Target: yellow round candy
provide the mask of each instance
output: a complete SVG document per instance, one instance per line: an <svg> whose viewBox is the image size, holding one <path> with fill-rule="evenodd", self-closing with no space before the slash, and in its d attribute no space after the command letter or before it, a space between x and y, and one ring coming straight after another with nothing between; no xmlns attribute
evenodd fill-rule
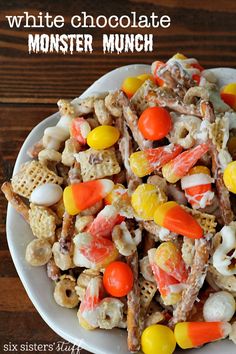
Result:
<svg viewBox="0 0 236 354"><path fill-rule="evenodd" d="M119 130L116 128L112 126L107 125L103 125L95 128L88 134L87 139L87 144L92 148L97 150L104 149L108 148L112 146L118 141L120 134Z"/></svg>
<svg viewBox="0 0 236 354"><path fill-rule="evenodd" d="M128 77L123 81L122 88L122 89L129 98L131 98L134 94L139 88L143 83L144 82L140 79L136 77Z"/></svg>
<svg viewBox="0 0 236 354"><path fill-rule="evenodd" d="M224 171L223 178L225 185L229 191L235 194L236 194L236 161L234 161L229 163Z"/></svg>
<svg viewBox="0 0 236 354"><path fill-rule="evenodd" d="M236 83L231 83L223 87L222 91L220 91L224 93L236 95Z"/></svg>
<svg viewBox="0 0 236 354"><path fill-rule="evenodd" d="M131 202L132 206L139 217L145 220L153 220L154 214L156 209L160 204L165 202L167 199L166 200L166 195L159 189L155 186L151 184L140 184L133 193L131 198Z"/></svg>
<svg viewBox="0 0 236 354"><path fill-rule="evenodd" d="M157 324L156 325L152 325L146 328L143 332L141 338L141 343L142 351L146 354L171 354L174 352L176 345L176 341L172 330L166 326Z"/></svg>

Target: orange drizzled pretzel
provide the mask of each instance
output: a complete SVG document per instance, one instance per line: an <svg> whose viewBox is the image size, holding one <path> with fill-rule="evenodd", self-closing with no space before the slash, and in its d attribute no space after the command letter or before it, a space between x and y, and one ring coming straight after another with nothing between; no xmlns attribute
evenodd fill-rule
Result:
<svg viewBox="0 0 236 354"><path fill-rule="evenodd" d="M130 129L132 133L133 137L135 141L138 145L141 151L149 148L152 148L152 142L144 139L144 138L138 128L138 118L135 111L133 109L130 102L126 96L121 92L119 96L118 97L118 101L121 106L122 106L123 112L123 116L126 123Z"/></svg>
<svg viewBox="0 0 236 354"><path fill-rule="evenodd" d="M201 238L203 239L195 240L195 253L190 273L186 282L186 287L183 291L181 301L177 304L175 309L173 313L173 317L170 321L170 326L174 326L178 322L186 321L191 310L197 298L199 292L204 282L207 273L209 253L210 251L210 242L205 238Z"/></svg>

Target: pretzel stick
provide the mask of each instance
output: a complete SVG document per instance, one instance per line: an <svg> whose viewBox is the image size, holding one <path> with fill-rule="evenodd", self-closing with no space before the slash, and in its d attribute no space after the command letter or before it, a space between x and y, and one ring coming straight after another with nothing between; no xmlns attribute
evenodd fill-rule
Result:
<svg viewBox="0 0 236 354"><path fill-rule="evenodd" d="M212 159L212 170L216 185L217 192L219 200L219 204L222 217L224 224L229 224L234 219L234 215L232 209L231 210L230 196L229 192L224 183L223 179L223 175L221 167L219 163L217 147L209 137L209 149ZM213 123L215 120L214 110L210 102L202 101L201 104L201 108L203 116L203 119L208 121L209 123Z"/></svg>
<svg viewBox="0 0 236 354"><path fill-rule="evenodd" d="M187 115L194 115L200 117L201 117L201 113L198 107L192 104L188 105L184 104L180 98L176 98L176 93L172 90L166 87L156 88L153 85L153 89L150 89L145 96L144 99L148 102L158 106L170 108L168 109Z"/></svg>
<svg viewBox="0 0 236 354"><path fill-rule="evenodd" d="M126 169L126 177L128 184L128 188L130 191L134 191L139 184L141 184L141 179L135 175L132 171L130 167L129 160L129 156L131 155L132 151L132 143L130 135L129 135L127 127L126 126L124 121L123 124L123 137L120 139L119 144L119 150L120 150L125 169Z"/></svg>
<svg viewBox="0 0 236 354"><path fill-rule="evenodd" d="M143 246L143 254L146 255L147 255L147 254L150 249L155 247L155 241L154 237L155 237L152 233L148 232L146 232L145 236L143 238L144 241Z"/></svg>
<svg viewBox="0 0 236 354"><path fill-rule="evenodd" d="M18 213L22 215L26 222L29 223L29 209L28 207L23 201L18 194L14 193L10 182L4 182L2 186L1 185L1 189L5 196L8 201Z"/></svg>
<svg viewBox="0 0 236 354"><path fill-rule="evenodd" d="M69 215L66 211L63 216L63 220L62 227L61 236L59 240L60 248L60 249L63 254L67 254L70 253L72 246L72 239L74 235L75 223L75 216Z"/></svg>
<svg viewBox="0 0 236 354"><path fill-rule="evenodd" d="M131 268L134 278L133 289L128 293L127 298L127 319L128 343L128 347L129 351L134 352L138 351L140 348L140 328L139 324L140 318L140 290L138 282L138 276L139 272L138 267L138 255L137 251L130 256L126 257L127 263Z"/></svg>
<svg viewBox="0 0 236 354"><path fill-rule="evenodd" d="M141 222L140 222L144 229L153 235L154 235L155 241L156 241L160 240L160 236L159 236L161 229L162 228L153 221L143 221ZM168 236L169 237L167 238L171 240L176 239L176 234L169 232ZM167 240L166 238L165 241Z"/></svg>
<svg viewBox="0 0 236 354"><path fill-rule="evenodd" d="M141 133L138 128L138 118L136 114L132 108L130 102L127 97L122 92L118 95L118 102L121 107L122 107L123 111L123 116L126 122L132 133L134 139L138 145L141 151L149 148L152 148L152 142L145 139Z"/></svg>
<svg viewBox="0 0 236 354"><path fill-rule="evenodd" d="M195 253L192 267L190 273L186 282L186 287L183 291L181 301L177 304L176 308L173 313L173 317L170 322L170 325L173 326L179 322L186 321L191 310L197 298L199 290L200 290L204 282L207 273L209 253L210 249L210 243L204 237L195 241Z"/></svg>
<svg viewBox="0 0 236 354"><path fill-rule="evenodd" d="M59 240L60 248L60 249L63 254L67 254L71 252L72 246L72 239L74 235L75 227L75 216L69 215L65 210L63 217L61 236ZM69 184L78 183L78 181L81 181L80 170L77 162L76 161L69 171L68 176L69 174Z"/></svg>
<svg viewBox="0 0 236 354"><path fill-rule="evenodd" d="M126 177L128 184L128 189L131 191L135 190L138 185L141 184L141 179L136 176L133 172L130 167L129 161L129 157L132 153L133 152L132 145L132 140L126 125L123 114L122 116L116 119L116 125L119 130L121 134L121 138L119 141L119 149L121 153L121 157L126 171Z"/></svg>

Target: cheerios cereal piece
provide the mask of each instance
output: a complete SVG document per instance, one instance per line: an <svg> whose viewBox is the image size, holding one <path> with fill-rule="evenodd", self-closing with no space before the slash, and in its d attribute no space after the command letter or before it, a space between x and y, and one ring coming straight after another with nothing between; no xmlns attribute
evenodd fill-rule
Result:
<svg viewBox="0 0 236 354"><path fill-rule="evenodd" d="M75 287L76 283L74 278L69 276L63 276L65 277L61 277L61 278L57 284L56 284L54 292L54 298L57 304L63 307L69 308L73 308L77 306L79 302L79 299L77 293L76 295Z"/></svg>
<svg viewBox="0 0 236 354"><path fill-rule="evenodd" d="M47 240L37 239L32 240L27 246L26 251L25 258L28 263L33 266L41 266L46 264L50 259L52 255L52 252L50 243Z"/></svg>
<svg viewBox="0 0 236 354"><path fill-rule="evenodd" d="M54 258L54 260L57 266L62 270L66 270L72 268L73 266L72 258L71 258L70 254L63 254L61 251L60 243L58 242L56 242L53 244L52 251Z"/></svg>

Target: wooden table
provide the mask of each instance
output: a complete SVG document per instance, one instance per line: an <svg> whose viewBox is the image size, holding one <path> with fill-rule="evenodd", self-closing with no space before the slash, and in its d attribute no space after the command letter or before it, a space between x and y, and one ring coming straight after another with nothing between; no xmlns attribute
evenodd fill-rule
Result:
<svg viewBox="0 0 236 354"><path fill-rule="evenodd" d="M205 68L223 66L236 67L236 29L235 24L236 4L234 0L197 1L177 0L139 0L99 1L99 7L97 1L46 1L47 5L43 6L41 1L29 1L0 2L1 23L0 90L0 111L1 123L0 127L1 177L2 181L10 178L16 157L24 140L33 127L43 119L57 110L56 103L59 98L72 98L79 95L95 80L105 73L119 66L134 63L144 63L149 64L156 59L165 60L176 52L183 52L186 56L197 57ZM82 11L86 11L92 15L104 14L108 16L115 13L119 16L135 11L139 14L150 14L153 10L157 14L166 14L171 17L172 23L169 29L162 30L156 29L154 39L155 51L151 53L132 53L103 55L101 48L101 36L104 30L88 30L94 36L94 53L85 55L27 54L27 32L21 29L10 29L4 16L18 14L27 11L36 14L40 11L48 11L54 15L62 13L66 20L65 33L74 33L68 25L69 17ZM6 202L0 193L1 222L0 265L0 305L1 309L0 320L0 352L3 352L3 345L11 342L19 345L26 342L44 344L56 342L62 340L44 322L37 313L30 301L18 277L9 253L5 233ZM34 29L30 33L37 33ZM125 31L117 30L117 33Z"/></svg>

